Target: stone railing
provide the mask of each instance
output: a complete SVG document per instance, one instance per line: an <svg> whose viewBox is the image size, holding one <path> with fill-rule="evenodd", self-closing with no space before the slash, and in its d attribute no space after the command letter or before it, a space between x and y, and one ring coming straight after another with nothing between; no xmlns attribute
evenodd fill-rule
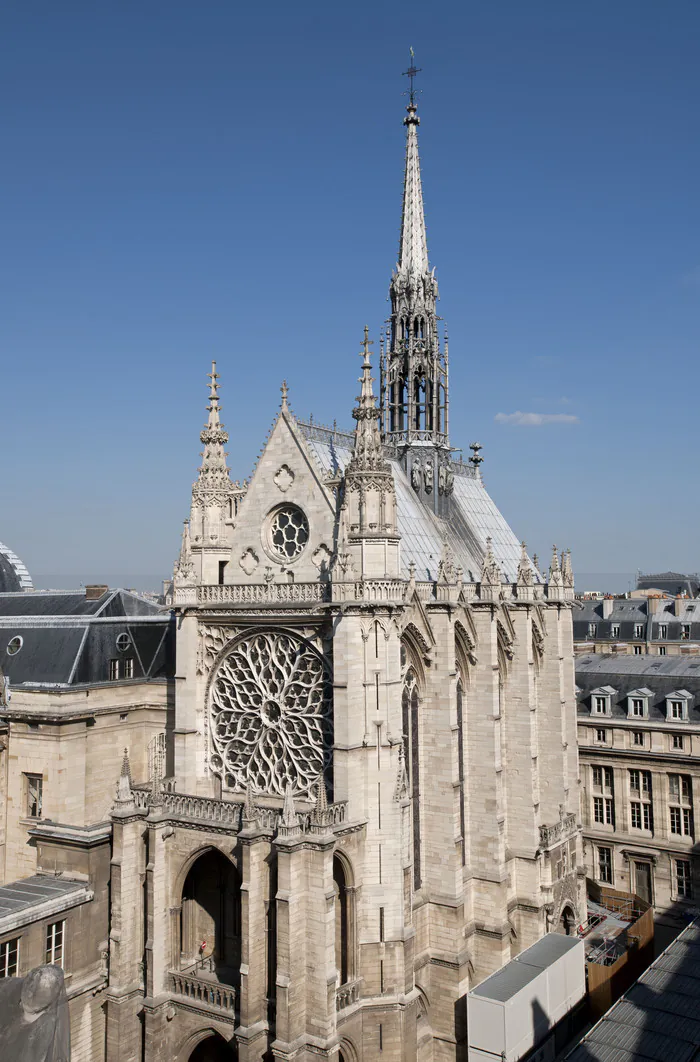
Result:
<svg viewBox="0 0 700 1062"><path fill-rule="evenodd" d="M199 979L188 974L171 972L169 976L169 988L172 993L187 1000L188 1002L202 1004L231 1014L235 1014L236 994L233 988L210 981Z"/></svg>
<svg viewBox="0 0 700 1062"><path fill-rule="evenodd" d="M397 579L370 579L345 583L341 582L335 583L333 587L333 595L336 600L351 601L382 602L387 601L403 601L407 585L405 581Z"/></svg>
<svg viewBox="0 0 700 1062"><path fill-rule="evenodd" d="M356 980L345 984L336 989L336 1010L340 1011L358 1002L360 998L360 981Z"/></svg>
<svg viewBox="0 0 700 1062"><path fill-rule="evenodd" d="M551 826L540 826L540 846L544 849L548 849L574 835L577 829L577 822L575 814L570 814L565 816L558 822Z"/></svg>
<svg viewBox="0 0 700 1062"><path fill-rule="evenodd" d="M274 604L297 603L316 603L329 600L329 587L327 583L320 582L276 583L272 582L256 584L204 585L196 587L196 603L201 604ZM174 601L179 602L177 589ZM182 588L189 593L191 588Z"/></svg>
<svg viewBox="0 0 700 1062"><path fill-rule="evenodd" d="M192 795L161 791L155 799L150 786L144 784L132 788L132 794L137 807L145 809L155 805L162 808L163 815L168 818L185 820L225 826L238 831L243 825L244 800L241 796L236 800L222 800ZM282 813L282 808L254 805L255 824L274 833L278 828ZM323 824L331 828L345 824L347 816L347 801L332 803L322 812ZM315 812L311 810L297 812L302 832L309 832L315 824Z"/></svg>

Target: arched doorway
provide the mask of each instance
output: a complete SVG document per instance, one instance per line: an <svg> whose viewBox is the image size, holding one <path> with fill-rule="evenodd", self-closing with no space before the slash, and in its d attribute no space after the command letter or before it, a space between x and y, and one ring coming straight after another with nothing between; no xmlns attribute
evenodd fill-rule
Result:
<svg viewBox="0 0 700 1062"><path fill-rule="evenodd" d="M200 1041L189 1056L188 1062L236 1062L239 1056L234 1042L227 1043L221 1036L214 1034Z"/></svg>
<svg viewBox="0 0 700 1062"><path fill-rule="evenodd" d="M219 851L212 849L203 853L190 868L183 887L182 897L180 935L181 969L191 968L199 976L211 976L223 983L238 987L240 976L241 936L240 880L236 867Z"/></svg>

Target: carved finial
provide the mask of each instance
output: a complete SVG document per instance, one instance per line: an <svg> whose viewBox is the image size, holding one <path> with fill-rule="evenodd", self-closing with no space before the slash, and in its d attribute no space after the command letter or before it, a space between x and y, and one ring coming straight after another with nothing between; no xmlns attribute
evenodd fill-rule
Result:
<svg viewBox="0 0 700 1062"><path fill-rule="evenodd" d="M132 783L130 765L129 760L128 751L125 747L122 762L120 775L117 784L115 802L120 806L135 804L132 790Z"/></svg>
<svg viewBox="0 0 700 1062"><path fill-rule="evenodd" d="M280 390L282 395L281 407L282 411L288 411L288 388L287 381L283 380Z"/></svg>
<svg viewBox="0 0 700 1062"><path fill-rule="evenodd" d="M553 544L552 550L551 572L560 572L560 567L559 558L557 546Z"/></svg>
<svg viewBox="0 0 700 1062"><path fill-rule="evenodd" d="M327 810L328 806L325 783L323 775L319 775L316 790L315 810L317 815Z"/></svg>
<svg viewBox="0 0 700 1062"><path fill-rule="evenodd" d="M525 541L521 542L521 555L518 567L517 578L517 584L520 586L527 586L532 585L533 579L532 567L528 556Z"/></svg>
<svg viewBox="0 0 700 1062"><path fill-rule="evenodd" d="M210 389L210 399L218 401L218 386L219 375L216 370L216 361L212 361L212 369L211 373L207 374L209 379L211 380Z"/></svg>
<svg viewBox="0 0 700 1062"><path fill-rule="evenodd" d="M481 583L494 586L500 585L501 579L501 574L492 549L492 540L490 536L486 538L486 551L484 557L482 568Z"/></svg>
<svg viewBox="0 0 700 1062"><path fill-rule="evenodd" d="M369 328L365 324L364 329L363 348L359 355L364 358L363 367L371 368L370 355L369 347L373 345L373 341L369 341Z"/></svg>
<svg viewBox="0 0 700 1062"><path fill-rule="evenodd" d="M454 576L454 561L452 551L447 540L443 540L441 559L438 566L437 582L448 583L453 582Z"/></svg>
<svg viewBox="0 0 700 1062"><path fill-rule="evenodd" d="M535 571L539 573L539 564L538 555L535 553L532 558Z"/></svg>
<svg viewBox="0 0 700 1062"><path fill-rule="evenodd" d="M472 451L472 456L468 459L478 476L480 473L479 466L482 464L484 459L480 456L480 452L483 447L479 442L472 442L469 447Z"/></svg>
<svg viewBox="0 0 700 1062"><path fill-rule="evenodd" d="M284 801L282 815L282 825L286 827L294 827L298 825L298 819L295 810L291 784L288 780L285 788Z"/></svg>
<svg viewBox="0 0 700 1062"><path fill-rule="evenodd" d="M574 576L571 561L571 552L568 548L563 552L562 563L562 574L564 586L568 588L574 588Z"/></svg>

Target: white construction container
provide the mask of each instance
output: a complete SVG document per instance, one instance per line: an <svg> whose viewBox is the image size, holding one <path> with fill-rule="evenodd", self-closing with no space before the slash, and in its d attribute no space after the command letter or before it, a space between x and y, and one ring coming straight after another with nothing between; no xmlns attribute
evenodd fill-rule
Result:
<svg viewBox="0 0 700 1062"><path fill-rule="evenodd" d="M529 1051L543 1042L554 1027L585 996L585 959L583 942L577 938L554 934L548 934L470 992L467 997L469 1062L517 1062Z"/></svg>

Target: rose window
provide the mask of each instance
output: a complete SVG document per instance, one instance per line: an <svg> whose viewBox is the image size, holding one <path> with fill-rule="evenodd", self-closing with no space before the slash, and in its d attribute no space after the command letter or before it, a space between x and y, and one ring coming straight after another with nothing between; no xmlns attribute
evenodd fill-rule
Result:
<svg viewBox="0 0 700 1062"><path fill-rule="evenodd" d="M277 509L272 515L269 525L269 538L272 549L284 560L289 561L294 559L301 554L309 539L309 528L306 516L297 506L286 505Z"/></svg>
<svg viewBox="0 0 700 1062"><path fill-rule="evenodd" d="M219 665L211 686L210 719L214 753L211 759L212 768L225 776L227 786L240 791L250 783L255 791L284 795L288 781L296 794L311 793L330 762L331 744L331 713L330 674L321 656L294 634L276 632L260 632L237 643Z"/></svg>

